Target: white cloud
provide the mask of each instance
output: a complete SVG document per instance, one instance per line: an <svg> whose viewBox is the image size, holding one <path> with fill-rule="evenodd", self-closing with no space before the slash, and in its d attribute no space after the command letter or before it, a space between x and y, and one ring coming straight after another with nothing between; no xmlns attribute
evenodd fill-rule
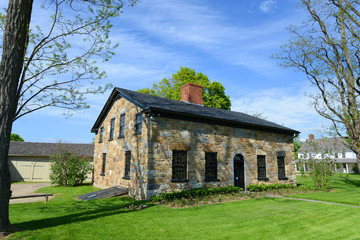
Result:
<svg viewBox="0 0 360 240"><path fill-rule="evenodd" d="M327 121L319 116L313 108L309 104L309 98L303 95L303 87L296 91L284 88L271 89L256 91L242 91L245 93L240 97L231 99L232 103L232 110L242 112L246 112L251 115L257 113L262 113L263 116L267 117L267 120L273 122L292 128L301 132L305 135L320 129L325 125L330 125Z"/></svg>
<svg viewBox="0 0 360 240"><path fill-rule="evenodd" d="M276 1L274 0L266 0L261 2L259 7L262 12L267 13L272 12L275 7L276 9Z"/></svg>
<svg viewBox="0 0 360 240"><path fill-rule="evenodd" d="M260 73L267 74L272 71L275 64L269 57L273 53L273 49L277 49L287 37L285 27L291 22L297 22L302 19L297 12L285 18L267 22L256 25L251 23L247 23L234 25L223 12L211 9L201 2L195 1L163 1L155 0L153 1L141 2L138 7L142 10L127 13L121 26L131 25L143 33L143 38L135 38L139 41L145 41L157 47L161 46L165 50L188 51L180 53L183 56L196 53L205 54L210 57L235 66L245 67ZM270 0L262 2L263 8L267 11L275 7L275 0Z"/></svg>

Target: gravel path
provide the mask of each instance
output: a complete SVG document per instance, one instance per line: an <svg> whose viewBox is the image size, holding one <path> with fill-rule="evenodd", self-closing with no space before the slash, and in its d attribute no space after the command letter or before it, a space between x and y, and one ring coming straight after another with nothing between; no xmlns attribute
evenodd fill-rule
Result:
<svg viewBox="0 0 360 240"><path fill-rule="evenodd" d="M13 196L19 196L37 194L35 191L40 188L50 186L52 185L49 183L17 183L11 185L12 195ZM15 203L35 202L38 201L44 201L45 198L43 197L34 197L36 198L32 198L16 199L10 200L10 204ZM50 200L53 197L49 197Z"/></svg>

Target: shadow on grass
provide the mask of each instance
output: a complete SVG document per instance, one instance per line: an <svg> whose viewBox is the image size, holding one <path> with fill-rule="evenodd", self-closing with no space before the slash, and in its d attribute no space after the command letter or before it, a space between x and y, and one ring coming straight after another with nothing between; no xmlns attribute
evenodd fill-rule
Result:
<svg viewBox="0 0 360 240"><path fill-rule="evenodd" d="M86 221L98 218L110 216L120 214L125 214L130 213L136 211L142 211L138 209L130 210L124 208L134 204L135 208L141 204L146 204L148 209L156 205L150 203L146 201L139 201L131 200L124 202L124 201L116 203L115 201L111 201L91 200L93 201L84 202L78 201L73 204L67 206L49 205L45 207L40 208L40 211L45 215L52 212L53 213L57 211L62 212L68 212L69 214L64 215L38 219L14 224L12 225L16 228L30 230L36 230L41 229L80 222ZM75 211L77 213L71 213Z"/></svg>
<svg viewBox="0 0 360 240"><path fill-rule="evenodd" d="M349 185L355 186L356 187L360 187L360 180L354 180L350 179L347 175L345 178L341 179L343 182Z"/></svg>

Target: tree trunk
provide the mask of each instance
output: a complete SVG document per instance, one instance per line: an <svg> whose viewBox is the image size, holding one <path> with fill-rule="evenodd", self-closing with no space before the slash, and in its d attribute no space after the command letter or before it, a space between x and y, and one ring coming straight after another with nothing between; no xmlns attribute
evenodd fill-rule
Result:
<svg viewBox="0 0 360 240"><path fill-rule="evenodd" d="M359 151L356 155L357 164L356 162L357 165L358 173L359 175L360 173L360 153Z"/></svg>
<svg viewBox="0 0 360 240"><path fill-rule="evenodd" d="M9 200L11 196L10 185L11 187L11 181L8 163L8 154L12 124L18 101L17 98L18 83L22 71L24 58L28 41L28 36L33 0L9 0L6 18L4 35L3 36L3 51L0 66L0 235L13 230L9 220Z"/></svg>

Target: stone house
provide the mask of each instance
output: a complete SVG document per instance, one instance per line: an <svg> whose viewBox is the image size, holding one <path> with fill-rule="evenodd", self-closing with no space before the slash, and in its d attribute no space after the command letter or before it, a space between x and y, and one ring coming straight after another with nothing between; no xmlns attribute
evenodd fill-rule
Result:
<svg viewBox="0 0 360 240"><path fill-rule="evenodd" d="M299 132L295 130L239 112L217 109L204 106L202 98L202 86L189 83L182 87L182 96L180 101L166 99L119 88L114 89L93 126L91 131L96 134L94 156L94 176L95 186L103 188L115 186L121 186L129 188L129 195L138 199L149 199L150 196L161 193L203 187L215 187L231 185L239 186L243 188L250 184L273 183L282 183L295 184L296 180L293 139Z"/></svg>

